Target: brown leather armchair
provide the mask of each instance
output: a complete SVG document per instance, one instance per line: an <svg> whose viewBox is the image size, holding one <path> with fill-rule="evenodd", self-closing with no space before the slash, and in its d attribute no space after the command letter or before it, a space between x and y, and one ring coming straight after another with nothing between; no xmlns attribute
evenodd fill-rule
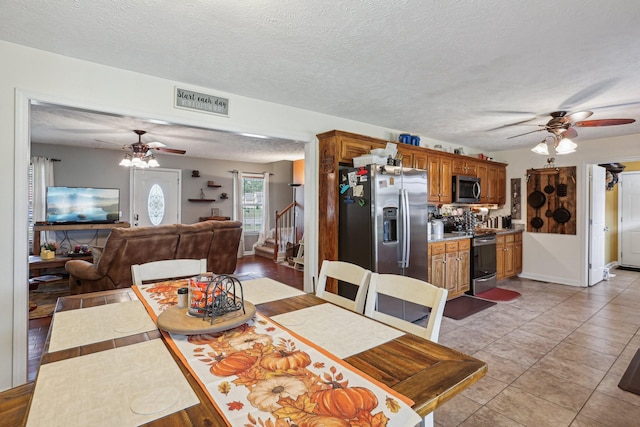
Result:
<svg viewBox="0 0 640 427"><path fill-rule="evenodd" d="M121 228L113 228L107 240L101 256L96 264L81 260L70 260L64 265L70 276L70 294L76 294L129 287L132 286L131 265L170 259L207 259L207 270L219 274L232 274L236 267L238 246L240 242L242 222L233 221L207 221L194 224L176 224L153 227Z"/></svg>

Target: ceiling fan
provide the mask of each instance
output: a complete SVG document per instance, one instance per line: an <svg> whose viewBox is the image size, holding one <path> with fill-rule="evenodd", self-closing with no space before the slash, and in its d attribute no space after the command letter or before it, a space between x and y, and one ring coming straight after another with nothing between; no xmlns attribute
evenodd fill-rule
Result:
<svg viewBox="0 0 640 427"><path fill-rule="evenodd" d="M134 130L133 132L138 135L138 142L131 144L129 144L122 147L126 149L130 149L133 155L137 157L142 157L146 156L151 155L150 150L156 150L158 151L176 154L184 154L187 152L185 150L175 149L169 148L164 144L160 142L155 142L143 143L141 140L142 135L146 134L147 132L143 130Z"/></svg>
<svg viewBox="0 0 640 427"><path fill-rule="evenodd" d="M138 142L131 144L125 145L121 148L129 150L125 155L124 159L120 163L121 166L144 168L151 167L158 167L159 165L152 152L152 150L176 154L186 154L185 150L169 148L163 143L157 142L143 143L141 140L142 135L146 134L146 131L142 130L133 130L138 136Z"/></svg>
<svg viewBox="0 0 640 427"><path fill-rule="evenodd" d="M635 119L620 118L616 119L586 120L594 113L590 111L580 111L572 113L565 111L555 111L550 114L551 118L545 125L536 125L541 128L535 130L508 137L510 139L545 130L551 133L557 138L574 138L578 136L575 127L597 127L630 124L635 122Z"/></svg>

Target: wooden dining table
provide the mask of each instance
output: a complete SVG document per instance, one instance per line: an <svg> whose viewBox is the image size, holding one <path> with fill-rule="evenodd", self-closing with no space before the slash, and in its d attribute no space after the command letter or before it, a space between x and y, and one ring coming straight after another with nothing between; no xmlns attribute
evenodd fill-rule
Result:
<svg viewBox="0 0 640 427"><path fill-rule="evenodd" d="M422 418L483 377L487 370L487 363L452 349L417 336L406 333L394 339L345 358L347 363L415 402L412 407ZM150 426L226 426L225 420L210 401L205 392L172 348L167 345L174 359L199 399L200 403L146 424ZM41 365L161 338L168 339L158 330L152 331L53 352L49 351L51 332L55 321L54 317L43 351ZM55 312L60 312L135 300L139 298L131 288L62 297L58 300ZM268 317L328 303L310 293L255 305L258 312ZM4 393L15 398L16 404L6 420L9 425L21 425L26 422L31 398L33 394L33 386L29 384Z"/></svg>

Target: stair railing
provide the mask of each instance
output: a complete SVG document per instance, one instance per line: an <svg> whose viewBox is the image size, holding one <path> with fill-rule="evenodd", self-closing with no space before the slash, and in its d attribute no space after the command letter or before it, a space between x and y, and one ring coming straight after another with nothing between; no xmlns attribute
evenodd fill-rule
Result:
<svg viewBox="0 0 640 427"><path fill-rule="evenodd" d="M296 244L295 213L296 202L292 202L281 211L275 211L275 237L273 258L274 262L278 262L278 255L281 253L286 253L286 250L289 244Z"/></svg>

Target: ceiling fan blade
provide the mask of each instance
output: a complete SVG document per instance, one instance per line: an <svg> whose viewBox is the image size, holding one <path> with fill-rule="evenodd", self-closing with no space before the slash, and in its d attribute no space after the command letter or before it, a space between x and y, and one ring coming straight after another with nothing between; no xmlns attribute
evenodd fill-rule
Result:
<svg viewBox="0 0 640 427"><path fill-rule="evenodd" d="M596 127L617 125L630 124L635 122L635 119L601 119L599 120L594 120L580 121L575 123L574 126L579 127Z"/></svg>
<svg viewBox="0 0 640 427"><path fill-rule="evenodd" d="M153 148L153 149L158 151L170 153L175 154L186 154L186 151L184 150L175 149L162 147L156 147L158 148Z"/></svg>
<svg viewBox="0 0 640 427"><path fill-rule="evenodd" d="M150 148L157 148L166 147L166 144L160 143L162 142L155 141L154 142L146 143L145 144Z"/></svg>
<svg viewBox="0 0 640 427"><path fill-rule="evenodd" d="M562 133L563 137L566 138L572 139L577 137L578 136L578 132L573 128L575 127L569 127L566 131Z"/></svg>
<svg viewBox="0 0 640 427"><path fill-rule="evenodd" d="M594 113L590 111L577 111L579 112L571 113L563 117L563 122L569 122L574 123L578 121L582 121L586 119Z"/></svg>
<svg viewBox="0 0 640 427"><path fill-rule="evenodd" d="M516 135L509 137L506 138L509 139L510 139L522 136L533 133L540 131L542 131L546 129L542 128L540 129L539 129L524 133Z"/></svg>
<svg viewBox="0 0 640 427"><path fill-rule="evenodd" d="M522 125L536 119L526 119L528 120L524 120L508 124L489 129L486 131L490 131L502 129L514 126ZM531 126L538 126L540 125L536 125L532 124Z"/></svg>
<svg viewBox="0 0 640 427"><path fill-rule="evenodd" d="M117 145L124 149L129 149L131 146L127 144L123 144L118 142L109 141L98 139L94 139L94 141L101 143L111 144L113 145Z"/></svg>

